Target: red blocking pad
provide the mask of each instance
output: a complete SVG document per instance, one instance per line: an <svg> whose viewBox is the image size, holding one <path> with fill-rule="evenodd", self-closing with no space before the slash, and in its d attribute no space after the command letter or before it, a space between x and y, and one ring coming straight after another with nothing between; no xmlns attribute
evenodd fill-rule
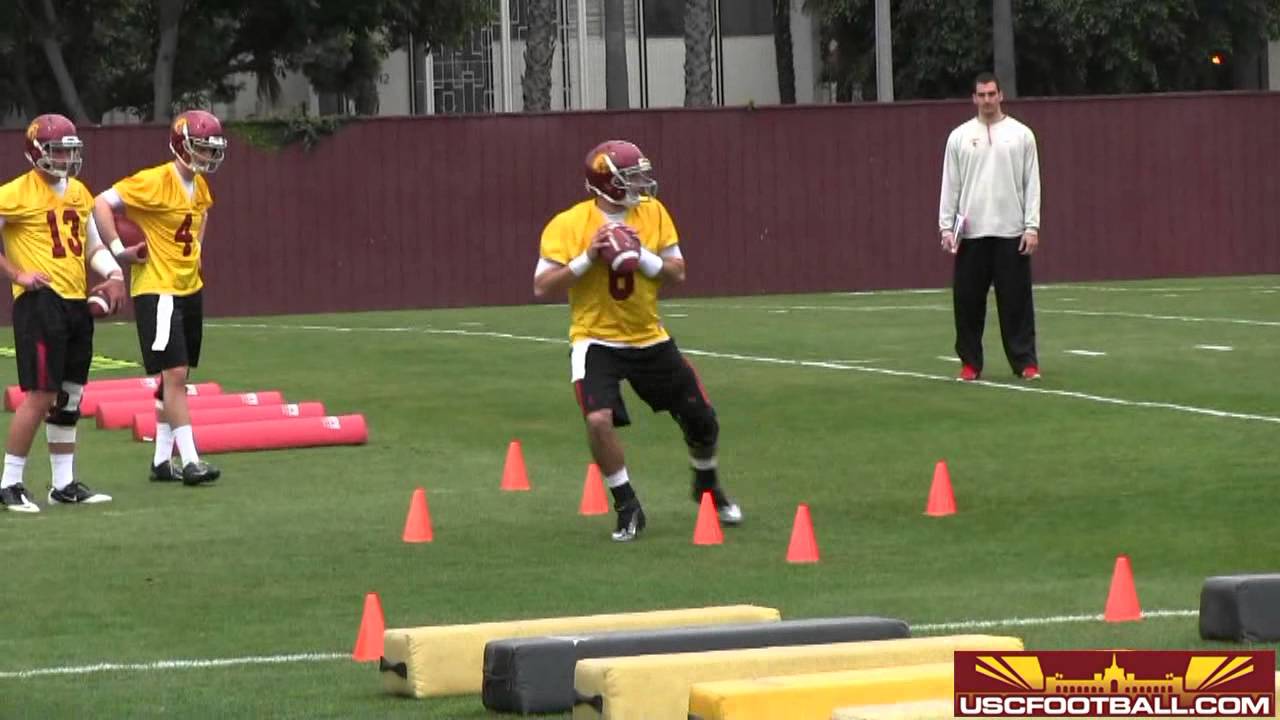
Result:
<svg viewBox="0 0 1280 720"><path fill-rule="evenodd" d="M202 454L339 445L359 445L368 442L368 430L363 415L351 414L338 416L304 417L241 423L192 426L195 444Z"/></svg>
<svg viewBox="0 0 1280 720"><path fill-rule="evenodd" d="M127 401L137 399L154 402L154 391L143 388L129 389L94 391L86 388L81 404L81 413L85 416L96 414L97 408L105 402ZM186 385L188 398L207 396L214 396L222 394L222 388L217 382L190 384Z"/></svg>
<svg viewBox="0 0 1280 720"><path fill-rule="evenodd" d="M100 403L133 400L153 401L154 389L139 385L135 387L117 387L95 388L87 385L81 400L80 409L82 415L86 416L95 414ZM217 395L222 393L221 385L214 382L187 384L187 394L192 397L206 395ZM6 409L12 410L17 408L25 398L25 393L14 385L6 389L5 398Z"/></svg>
<svg viewBox="0 0 1280 720"><path fill-rule="evenodd" d="M276 390L262 392L234 393L187 397L188 408L192 410L203 409L266 405L279 405L285 403L282 394ZM122 429L131 427L136 414L154 410L155 404L154 398L148 397L141 400L129 400L101 403L95 414L97 427L103 429Z"/></svg>
<svg viewBox="0 0 1280 720"><path fill-rule="evenodd" d="M142 388L153 390L158 387L159 382L156 376L135 376L137 377L116 378L97 380L91 380L85 385L86 389L96 390L101 389Z"/></svg>
<svg viewBox="0 0 1280 720"><path fill-rule="evenodd" d="M190 410L190 418L193 426L280 419L295 417L319 417L327 414L322 402L302 402L304 403L198 409ZM156 419L154 411L147 411L136 414L133 419L133 436L136 441L154 441L156 426Z"/></svg>
<svg viewBox="0 0 1280 720"><path fill-rule="evenodd" d="M86 391L110 391L134 389L143 389L149 391L153 391L157 388L159 383L157 378L153 376L142 376L140 377L116 378L100 380L91 380L85 386ZM24 394L18 385L11 385L6 388L4 402L5 409L11 411L17 408Z"/></svg>

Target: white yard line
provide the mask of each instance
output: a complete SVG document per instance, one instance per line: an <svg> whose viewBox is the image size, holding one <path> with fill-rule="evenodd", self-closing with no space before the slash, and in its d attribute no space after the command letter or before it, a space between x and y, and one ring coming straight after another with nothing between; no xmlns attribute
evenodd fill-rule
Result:
<svg viewBox="0 0 1280 720"><path fill-rule="evenodd" d="M1171 321L1190 323L1219 323L1266 327L1280 327L1280 321L1274 321L1221 317L1205 317L1108 311L1096 311L1057 309L1036 310L1040 312L1093 317L1116 317L1120 318Z"/></svg>
<svg viewBox="0 0 1280 720"><path fill-rule="evenodd" d="M1229 352L1233 350L1233 346L1219 345L1213 345L1199 344L1194 347L1197 349L1221 352Z"/></svg>
<svg viewBox="0 0 1280 720"><path fill-rule="evenodd" d="M782 306L739 304L702 303L697 305L689 304L666 304L665 307L698 308L729 310L775 312L782 310L795 312L810 311L843 312L920 311L952 312L951 306L933 304L865 306L829 305L798 305ZM1190 323L1218 323L1265 327L1280 327L1280 321L1261 320L1224 317L1206 317L1115 311L1099 311L1051 308L1038 308L1036 312L1042 314L1056 314L1091 317L1106 317Z"/></svg>
<svg viewBox="0 0 1280 720"><path fill-rule="evenodd" d="M1103 293L1171 293L1194 292L1219 292L1273 290L1280 290L1280 286L1268 285L1259 286L1255 285L1185 286L1101 286L1064 283L1037 285L1032 286L1036 292L1064 292L1083 291ZM862 291L853 291L826 293L833 296L862 297L951 293L950 288L921 288L919 289L905 289Z"/></svg>
<svg viewBox="0 0 1280 720"><path fill-rule="evenodd" d="M163 660L144 663L122 663L106 662L89 665L48 667L16 671L0 671L0 679L23 679L42 676L81 675L108 672L147 672L169 670L215 668L250 665L287 664L314 662L328 662L351 658L351 653L299 653L292 654L211 659L191 659Z"/></svg>
<svg viewBox="0 0 1280 720"><path fill-rule="evenodd" d="M1237 412L1157 401L1130 400L1073 391L1046 388L1027 383L1012 384L980 380L969 383L969 385L1070 398L1120 406L1164 410L1213 417L1280 424L1280 417ZM853 365L827 360L802 360L710 351L686 348L681 351L688 355L708 357L763 364L856 372L903 378L949 382L957 382L953 376ZM472 331L456 329L440 329L425 327L410 330L423 334L489 338L563 345L568 343L564 338L553 338L489 331ZM344 333L356 331L381 332L388 328L356 328L333 326L211 322L205 325L211 328L234 328L325 331Z"/></svg>
<svg viewBox="0 0 1280 720"><path fill-rule="evenodd" d="M785 306L740 304L704 303L693 304L683 303L663 303L663 308L732 310L751 311L761 311L769 313L777 313L811 311L859 312L904 311L926 310L931 311L951 311L951 306L926 304L910 305L882 305L862 306L840 305L789 305Z"/></svg>
<svg viewBox="0 0 1280 720"><path fill-rule="evenodd" d="M163 660L141 663L104 662L87 665L58 666L12 671L0 671L0 680L18 680L49 676L83 675L113 672L123 673L218 668L257 665L350 661L352 655L347 652L328 653L304 653L208 659L187 659ZM1079 623L1103 622L1103 615L1063 615L1033 618L976 619L934 623L910 624L912 633L950 632L1009 627L1032 627ZM1198 616L1198 610L1154 610L1143 612L1143 619L1189 618Z"/></svg>
<svg viewBox="0 0 1280 720"><path fill-rule="evenodd" d="M1102 351L1096 351L1077 349L1070 349L1065 351L1067 353L1081 356L1094 357L1104 356L1107 354Z"/></svg>
<svg viewBox="0 0 1280 720"><path fill-rule="evenodd" d="M1103 614L1082 615L1065 615L1035 618L1012 618L988 620L971 620L910 625L911 632L953 632L1008 627L1043 626L1103 621ZM1187 618L1199 616L1198 610L1154 610L1142 612L1143 619Z"/></svg>

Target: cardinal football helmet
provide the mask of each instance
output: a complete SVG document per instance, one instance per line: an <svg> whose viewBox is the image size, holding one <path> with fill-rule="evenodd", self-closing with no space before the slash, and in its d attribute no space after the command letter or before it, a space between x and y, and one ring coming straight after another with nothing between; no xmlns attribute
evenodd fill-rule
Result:
<svg viewBox="0 0 1280 720"><path fill-rule="evenodd" d="M585 161L586 186L589 191L610 202L627 207L633 207L657 194L657 181L652 177L653 165L636 145L625 140L611 140L600 144L591 150Z"/></svg>
<svg viewBox="0 0 1280 720"><path fill-rule="evenodd" d="M52 176L61 178L72 177L78 174L82 164L83 142L79 139L75 125L67 117L57 114L45 114L35 118L27 128L25 146L25 156L34 167Z"/></svg>
<svg viewBox="0 0 1280 720"><path fill-rule="evenodd" d="M201 174L213 174L224 160L228 144L223 132L220 121L211 113L201 110L189 110L179 115L173 122L171 127L170 148L178 161L193 172Z"/></svg>

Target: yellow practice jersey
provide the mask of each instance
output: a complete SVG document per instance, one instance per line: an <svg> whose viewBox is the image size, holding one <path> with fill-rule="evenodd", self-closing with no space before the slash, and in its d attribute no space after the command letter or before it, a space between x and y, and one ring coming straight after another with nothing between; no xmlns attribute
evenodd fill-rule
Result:
<svg viewBox="0 0 1280 720"><path fill-rule="evenodd" d="M657 302L661 282L637 272L625 275L614 274L606 264L596 262L569 291L571 314L570 338L574 342L588 338L637 346L649 345L669 338L659 316ZM542 232L540 256L564 266L587 249L597 231L607 220L593 200L589 199L575 205L554 217ZM673 221L666 209L657 199L651 198L627 211L624 222L636 230L644 247L656 254L679 243Z"/></svg>
<svg viewBox="0 0 1280 720"><path fill-rule="evenodd" d="M3 221L3 235L4 253L10 263L25 272L41 272L48 276L53 290L65 299L85 299L87 291L86 263L84 257L88 226L93 205L93 196L81 182L74 178L67 178L65 191L59 196L41 173L33 169L0 187L0 217ZM18 298L24 291L23 287L13 283L13 296Z"/></svg>
<svg viewBox="0 0 1280 720"><path fill-rule="evenodd" d="M125 214L146 234L147 257L144 263L133 268L131 275L131 295L154 294L190 295L200 290L203 284L200 272L202 236L208 209L214 204L208 185L203 176L195 175L193 193L189 194L172 162L142 170L114 184L113 188L126 206Z"/></svg>

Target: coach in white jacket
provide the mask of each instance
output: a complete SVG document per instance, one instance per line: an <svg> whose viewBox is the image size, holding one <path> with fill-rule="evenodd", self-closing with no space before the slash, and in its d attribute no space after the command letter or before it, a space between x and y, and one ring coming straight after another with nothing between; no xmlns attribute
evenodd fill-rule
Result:
<svg viewBox="0 0 1280 720"><path fill-rule="evenodd" d="M1039 379L1030 258L1038 246L1040 218L1040 179L1035 136L1029 128L1001 111L1002 95L997 77L985 72L975 79L973 99L979 114L951 132L946 144L939 211L939 230L943 249L955 255L953 297L956 337L955 349L963 365L958 379L970 381L980 378L984 363L982 342L988 291L994 282L1004 350L1015 375L1028 380Z"/></svg>

